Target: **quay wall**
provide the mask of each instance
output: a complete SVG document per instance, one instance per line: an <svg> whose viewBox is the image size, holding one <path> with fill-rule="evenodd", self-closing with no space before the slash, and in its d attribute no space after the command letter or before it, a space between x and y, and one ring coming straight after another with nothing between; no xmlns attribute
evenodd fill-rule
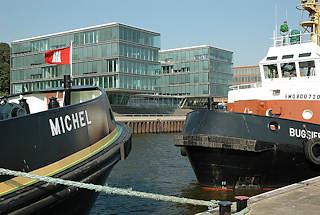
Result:
<svg viewBox="0 0 320 215"><path fill-rule="evenodd" d="M132 130L134 134L153 133L161 133L180 132L183 130L186 117L185 115L158 115L160 116L154 115L130 115L132 116L124 115L116 115L115 118L116 121L124 123L128 125Z"/></svg>

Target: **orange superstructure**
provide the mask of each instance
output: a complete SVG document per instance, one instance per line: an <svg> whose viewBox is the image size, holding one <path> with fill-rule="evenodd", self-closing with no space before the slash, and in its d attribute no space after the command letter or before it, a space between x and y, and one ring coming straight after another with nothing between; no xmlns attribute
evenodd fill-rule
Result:
<svg viewBox="0 0 320 215"><path fill-rule="evenodd" d="M228 104L228 110L235 112L241 112L259 115L273 116L283 118L320 124L320 101L303 101L281 100L250 100L246 101L237 101L233 103ZM305 111L305 115L314 115L310 119L306 119L302 116Z"/></svg>

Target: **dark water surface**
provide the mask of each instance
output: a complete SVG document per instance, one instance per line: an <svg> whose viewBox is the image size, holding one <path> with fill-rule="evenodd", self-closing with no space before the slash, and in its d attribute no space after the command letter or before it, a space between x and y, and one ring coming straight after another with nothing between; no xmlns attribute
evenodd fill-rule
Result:
<svg viewBox="0 0 320 215"><path fill-rule="evenodd" d="M173 146L173 140L174 134L148 134L144 135L133 135L132 150L129 156L126 160L120 162L115 166L107 180L107 185L122 188L132 188L133 190L182 197L207 200L213 199L224 200L233 198L233 193L227 193L202 190L199 186L191 166L187 158L180 155L180 148ZM125 196L111 195L100 193L90 212L91 215L104 214L127 214L140 215L144 214L167 215L194 214L206 210L206 207L181 204Z"/></svg>

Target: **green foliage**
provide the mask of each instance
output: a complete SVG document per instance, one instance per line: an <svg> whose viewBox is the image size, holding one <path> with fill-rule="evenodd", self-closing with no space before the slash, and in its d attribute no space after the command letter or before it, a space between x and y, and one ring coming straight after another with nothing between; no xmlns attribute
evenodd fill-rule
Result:
<svg viewBox="0 0 320 215"><path fill-rule="evenodd" d="M10 84L10 46L6 43L0 43L0 96L3 95L9 94Z"/></svg>

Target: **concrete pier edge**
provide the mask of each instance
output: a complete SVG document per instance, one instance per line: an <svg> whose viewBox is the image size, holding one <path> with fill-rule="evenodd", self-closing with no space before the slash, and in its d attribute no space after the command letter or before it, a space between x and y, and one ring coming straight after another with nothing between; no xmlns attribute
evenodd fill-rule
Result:
<svg viewBox="0 0 320 215"><path fill-rule="evenodd" d="M253 215L258 214L260 214L259 211L255 211L252 206L257 203L264 200L270 199L273 197L293 191L297 190L301 188L305 188L316 183L320 183L320 176L319 176L299 182L280 188L257 195L249 198L248 203L249 211L240 214ZM217 215L219 214L219 210L220 209L216 208L215 209L202 212L195 214L196 215ZM239 214L234 211L236 210L232 210L231 214Z"/></svg>
<svg viewBox="0 0 320 215"><path fill-rule="evenodd" d="M251 204L258 202L262 200L276 196L296 189L308 186L312 184L320 181L320 176L319 176L299 182L274 190L266 192L249 198L248 203Z"/></svg>

